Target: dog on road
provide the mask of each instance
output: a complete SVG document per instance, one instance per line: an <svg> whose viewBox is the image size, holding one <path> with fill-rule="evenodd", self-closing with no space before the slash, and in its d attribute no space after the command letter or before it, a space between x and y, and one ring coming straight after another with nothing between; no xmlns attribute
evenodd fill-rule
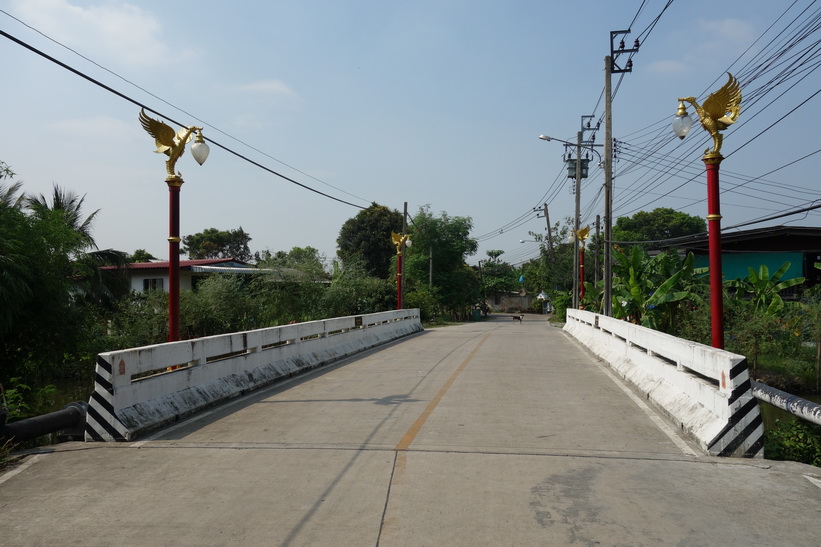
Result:
<svg viewBox="0 0 821 547"><path fill-rule="evenodd" d="M523 315L514 315L513 314L512 319L515 323L517 321L521 323L523 319Z"/></svg>

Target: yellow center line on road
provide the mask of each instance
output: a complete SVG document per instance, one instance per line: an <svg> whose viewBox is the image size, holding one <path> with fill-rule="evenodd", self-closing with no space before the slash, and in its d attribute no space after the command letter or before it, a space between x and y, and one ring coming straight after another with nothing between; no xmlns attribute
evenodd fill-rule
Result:
<svg viewBox="0 0 821 547"><path fill-rule="evenodd" d="M463 362L442 387L436 395L430 402L422 413L411 426L395 448L398 451L405 451L413 442L416 436L426 422L428 418L460 374L466 367L486 340L490 337L491 333L487 333L470 353Z"/></svg>

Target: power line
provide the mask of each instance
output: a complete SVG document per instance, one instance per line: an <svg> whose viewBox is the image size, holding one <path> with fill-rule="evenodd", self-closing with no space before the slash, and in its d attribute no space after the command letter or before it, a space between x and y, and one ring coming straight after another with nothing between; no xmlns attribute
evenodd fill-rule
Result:
<svg viewBox="0 0 821 547"><path fill-rule="evenodd" d="M277 162L286 167L329 187L355 198L369 203L369 200L353 194L330 184L291 165L263 151L209 123L180 107L166 100L84 55L72 48L49 36L38 29L30 25L5 11L0 9L0 13L2 13L42 36L53 43L71 52L90 63L107 72L119 79L194 119L206 125L210 128L255 151Z"/></svg>
<svg viewBox="0 0 821 547"><path fill-rule="evenodd" d="M133 104L162 117L180 126L186 125L162 113L95 79L79 70L72 67L0 29L1 35L61 67L111 93ZM253 165L305 189L332 200L361 209L366 209L366 207L352 203L323 192L299 182L259 163L210 138L204 138L209 142L229 153Z"/></svg>

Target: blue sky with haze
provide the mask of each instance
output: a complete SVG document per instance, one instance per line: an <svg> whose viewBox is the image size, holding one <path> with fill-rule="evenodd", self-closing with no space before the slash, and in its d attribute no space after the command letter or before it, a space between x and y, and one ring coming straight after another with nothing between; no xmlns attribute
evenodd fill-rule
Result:
<svg viewBox="0 0 821 547"><path fill-rule="evenodd" d="M406 201L412 214L426 204L435 213L472 217L481 251L469 261L475 264L490 248L506 251L501 259L516 263L539 254L527 232L544 233L544 222L531 211L547 201L552 221L573 215L574 201L562 161L563 145L538 140L539 133L574 142L583 115L602 116L603 67L612 30L632 29L626 40L643 39L631 73L614 79L614 137L621 141L614 190L615 217L663 206L706 216L706 194L701 156L710 138L698 125L684 142L673 138L668 126L682 95L703 97L725 83L727 70L739 75L745 96L739 121L726 135L722 152L722 210L724 227L811 205L819 196L818 171L819 65L819 7L812 1L674 0L665 11L666 0L560 2L549 0L451 0L385 1L363 0L237 1L1 0L0 29L147 106L187 125L203 125L205 136L305 185L362 207L373 201L401 210ZM153 142L138 123L139 107L96 86L4 37L0 42L4 81L0 89L0 159L12 167L27 192L49 194L53 183L84 196L86 213L100 209L94 231L98 246L132 252L140 247L160 258L167 258L168 212L163 157L153 154ZM340 226L360 210L303 189L214 146L202 168L187 153L176 165L183 175L181 232L184 236L212 227L225 230L241 227L250 233L252 251L313 246L332 259ZM592 223L603 211L600 169L582 184L582 224ZM818 212L760 224L821 225ZM806 38L790 48L790 35L807 24Z"/></svg>

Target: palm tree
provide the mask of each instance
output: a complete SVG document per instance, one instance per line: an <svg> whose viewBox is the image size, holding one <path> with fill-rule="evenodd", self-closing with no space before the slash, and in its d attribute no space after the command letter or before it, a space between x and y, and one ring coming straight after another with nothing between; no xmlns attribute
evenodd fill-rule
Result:
<svg viewBox="0 0 821 547"><path fill-rule="evenodd" d="M71 263L70 275L72 282L72 292L76 295L108 307L112 305L115 297L107 281L104 277L102 267L107 266L125 267L127 263L127 254L113 249L99 250L92 234L93 222L99 212L99 208L83 219L82 209L85 197L62 189L55 183L50 201L42 194L36 197L30 196L26 198L25 203L34 216L42 220L57 218L76 236L76 241L69 243L65 250Z"/></svg>
<svg viewBox="0 0 821 547"><path fill-rule="evenodd" d="M43 194L36 197L30 196L26 198L26 205L35 217L44 220L56 213L61 217L63 221L80 239L80 245L77 251L84 251L85 249L97 247L92 234L93 221L100 210L93 211L87 218L82 219L82 206L86 196L81 197L73 192L64 190L55 184L51 198L51 204Z"/></svg>
<svg viewBox="0 0 821 547"><path fill-rule="evenodd" d="M0 230L4 235L0 240L0 335L13 327L14 314L25 307L25 303L32 293L30 278L30 264L23 252L25 244L13 236L26 222L26 218L22 211L24 196L20 191L23 183L17 182L7 187L0 183ZM15 176L5 163L0 162L0 180Z"/></svg>

